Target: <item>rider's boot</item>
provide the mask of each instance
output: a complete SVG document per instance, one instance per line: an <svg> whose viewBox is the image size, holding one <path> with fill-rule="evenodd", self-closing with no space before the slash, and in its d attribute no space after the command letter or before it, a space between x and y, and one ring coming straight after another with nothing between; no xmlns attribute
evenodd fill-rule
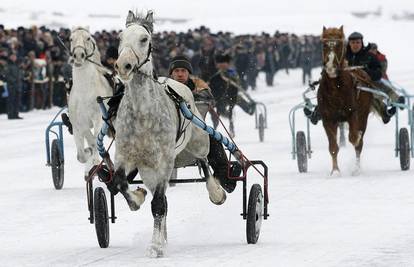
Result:
<svg viewBox="0 0 414 267"><path fill-rule="evenodd" d="M382 120L384 124L387 124L390 120L392 116L396 113L396 106L395 108L394 106L389 109L386 108L388 107L384 107L383 109Z"/></svg>
<svg viewBox="0 0 414 267"><path fill-rule="evenodd" d="M70 134L73 135L73 130L72 123L71 123L69 118L67 114L66 113L62 113L61 116L62 121L65 126L67 127Z"/></svg>
<svg viewBox="0 0 414 267"><path fill-rule="evenodd" d="M224 149L221 143L216 140L210 136L210 149L209 153L207 157L208 161L214 172L214 176L219 180L221 187L229 193L233 192L236 186L237 182L236 180L230 179L228 178L227 171L228 160ZM240 175L240 170L237 174L237 170L234 170L234 173L229 174L233 177Z"/></svg>
<svg viewBox="0 0 414 267"><path fill-rule="evenodd" d="M304 107L303 112L304 110L304 113L310 120L312 124L316 125L321 118L320 114L318 110L318 106L317 105L313 111L311 111L308 107Z"/></svg>

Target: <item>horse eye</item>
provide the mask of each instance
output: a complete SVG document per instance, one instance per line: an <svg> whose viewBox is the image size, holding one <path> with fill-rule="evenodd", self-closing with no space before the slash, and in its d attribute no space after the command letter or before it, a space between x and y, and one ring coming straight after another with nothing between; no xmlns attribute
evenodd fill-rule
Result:
<svg viewBox="0 0 414 267"><path fill-rule="evenodd" d="M71 43L73 39L71 38L69 40Z"/></svg>
<svg viewBox="0 0 414 267"><path fill-rule="evenodd" d="M88 36L87 41L90 41L92 39L89 37Z"/></svg>
<svg viewBox="0 0 414 267"><path fill-rule="evenodd" d="M141 43L143 43L147 42L148 38L143 38L141 41Z"/></svg>

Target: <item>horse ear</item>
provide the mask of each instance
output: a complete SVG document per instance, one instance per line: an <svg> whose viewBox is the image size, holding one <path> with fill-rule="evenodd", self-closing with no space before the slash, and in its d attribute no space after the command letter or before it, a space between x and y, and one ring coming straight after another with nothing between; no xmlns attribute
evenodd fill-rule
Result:
<svg viewBox="0 0 414 267"><path fill-rule="evenodd" d="M341 25L340 30L342 34L344 34L343 27L343 25Z"/></svg>
<svg viewBox="0 0 414 267"><path fill-rule="evenodd" d="M324 25L323 27L323 32L327 31L326 30L326 27Z"/></svg>
<svg viewBox="0 0 414 267"><path fill-rule="evenodd" d="M130 10L128 13L126 20L126 26L128 26L130 24L135 22L136 20L135 14Z"/></svg>
<svg viewBox="0 0 414 267"><path fill-rule="evenodd" d="M153 16L153 12L151 9L149 12L148 10L145 20L142 22L144 23L146 27L150 32L151 34L153 31L153 25L154 21Z"/></svg>
<svg viewBox="0 0 414 267"><path fill-rule="evenodd" d="M153 15L153 11L151 10L150 9L147 13L146 18L145 18L149 23L153 23L154 22Z"/></svg>

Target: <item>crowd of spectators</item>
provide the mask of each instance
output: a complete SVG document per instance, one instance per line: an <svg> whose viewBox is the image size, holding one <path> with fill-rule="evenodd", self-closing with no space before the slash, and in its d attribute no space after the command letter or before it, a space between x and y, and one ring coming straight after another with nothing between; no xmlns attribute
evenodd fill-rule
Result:
<svg viewBox="0 0 414 267"><path fill-rule="evenodd" d="M177 55L185 55L190 59L193 67L193 73L208 81L215 70L214 57L216 53L226 53L232 55L232 63L240 77L244 88L256 90L256 82L259 72L264 72L267 85L272 86L276 72L281 70L287 73L294 68L302 68L303 72L302 80L304 84L311 79L311 69L321 65L321 46L319 36L307 35L298 36L292 33L284 33L277 31L273 34L268 33L237 35L227 32L212 33L208 28L203 26L184 32L165 31L153 33L153 64L159 75L167 76L170 59ZM59 39L69 48L70 29L53 30L43 27L6 29L0 24L0 113L7 113L10 119L20 119L19 112L25 112L35 109L46 109L56 106L62 107L66 105L66 96L65 81L71 77L71 67L69 63L69 55L60 43ZM103 31L93 33L103 61L115 56L119 42L119 31Z"/></svg>

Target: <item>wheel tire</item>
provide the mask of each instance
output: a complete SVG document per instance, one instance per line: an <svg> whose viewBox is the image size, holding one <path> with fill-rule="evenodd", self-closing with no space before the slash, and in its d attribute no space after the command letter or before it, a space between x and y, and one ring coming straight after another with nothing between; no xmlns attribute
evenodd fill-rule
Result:
<svg viewBox="0 0 414 267"><path fill-rule="evenodd" d="M265 125L264 118L263 114L260 114L258 118L258 123L259 123L258 127L259 131L259 138L260 142L263 142L264 140L264 131L265 127L264 127Z"/></svg>
<svg viewBox="0 0 414 267"><path fill-rule="evenodd" d="M102 187L97 187L94 192L94 209L95 227L98 241L100 248L107 248L109 244L109 220L107 204L105 193Z"/></svg>
<svg viewBox="0 0 414 267"><path fill-rule="evenodd" d="M307 171L307 162L306 139L305 135L303 131L299 131L296 135L296 149L297 159L298 169L300 173L306 173Z"/></svg>
<svg viewBox="0 0 414 267"><path fill-rule="evenodd" d="M259 238L261 225L262 224L264 207L262 190L260 184L254 184L251 188L249 196L247 215L246 230L247 244L256 244Z"/></svg>
<svg viewBox="0 0 414 267"><path fill-rule="evenodd" d="M58 190L62 189L64 182L64 164L61 158L59 143L57 139L52 140L51 153L51 166L53 182L55 189Z"/></svg>
<svg viewBox="0 0 414 267"><path fill-rule="evenodd" d="M410 169L410 143L408 131L406 128L401 128L399 134L399 152L400 164L401 170L405 171Z"/></svg>

